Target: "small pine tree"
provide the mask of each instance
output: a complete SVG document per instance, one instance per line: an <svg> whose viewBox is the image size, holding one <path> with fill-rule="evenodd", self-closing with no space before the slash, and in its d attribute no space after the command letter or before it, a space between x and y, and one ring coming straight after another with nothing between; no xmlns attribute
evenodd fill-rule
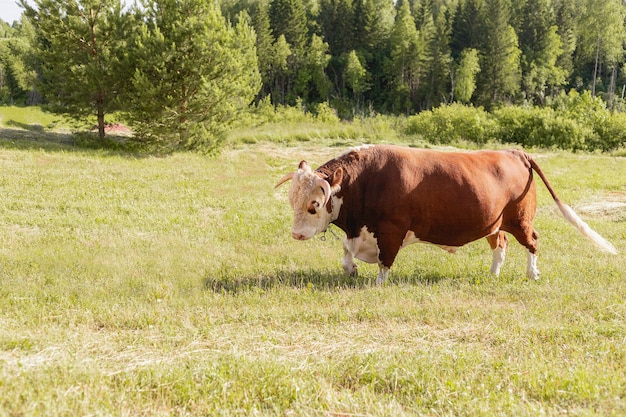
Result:
<svg viewBox="0 0 626 417"><path fill-rule="evenodd" d="M120 90L127 79L119 70L119 54L126 49L125 17L121 14L121 0L35 0L35 7L23 0L20 3L25 10L25 14L35 28L38 40L35 53L41 64L38 88L46 99L50 110L65 114L77 120L82 120L88 116L96 116L99 135L100 139L105 136L105 115L116 109L116 92Z"/></svg>
<svg viewBox="0 0 626 417"><path fill-rule="evenodd" d="M227 23L213 0L148 0L146 6L145 24L135 40L132 58L136 68L133 79L133 87L126 97L129 116L138 137L154 145L168 149L184 148L209 152L218 148L221 135L240 109L249 105L258 91L261 83L257 62L254 30L241 18L235 28Z"/></svg>

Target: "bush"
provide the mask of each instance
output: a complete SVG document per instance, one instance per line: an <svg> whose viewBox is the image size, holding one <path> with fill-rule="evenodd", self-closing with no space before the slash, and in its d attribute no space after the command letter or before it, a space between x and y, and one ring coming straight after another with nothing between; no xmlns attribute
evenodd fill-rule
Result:
<svg viewBox="0 0 626 417"><path fill-rule="evenodd" d="M435 144L448 144L466 141L483 144L492 139L494 134L496 125L483 109L454 103L450 105L443 105L430 111L424 111L408 118L405 133L411 135L421 135L427 142Z"/></svg>
<svg viewBox="0 0 626 417"><path fill-rule="evenodd" d="M340 120L335 110L325 102L323 102L318 104L313 108L313 112L316 116L317 120L324 123L338 123Z"/></svg>
<svg viewBox="0 0 626 417"><path fill-rule="evenodd" d="M554 147L572 150L583 150L588 148L588 144L593 142L595 135L592 128L580 124L577 120L563 116L551 108L525 107L503 107L492 112L498 124L498 139L505 143L512 143L527 147L540 147L549 148Z"/></svg>
<svg viewBox="0 0 626 417"><path fill-rule="evenodd" d="M594 128L597 133L597 142L593 142L593 149L598 149L604 151L610 151L626 146L626 114L622 113L614 113L609 115L601 121L597 119Z"/></svg>

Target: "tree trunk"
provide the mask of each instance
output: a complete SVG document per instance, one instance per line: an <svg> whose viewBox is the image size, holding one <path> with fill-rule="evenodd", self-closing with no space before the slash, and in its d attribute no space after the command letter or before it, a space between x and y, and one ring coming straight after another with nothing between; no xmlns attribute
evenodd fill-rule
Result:
<svg viewBox="0 0 626 417"><path fill-rule="evenodd" d="M598 68L599 58L599 53L601 41L601 37L598 37L598 39L596 51L595 62L593 75L592 90L592 97L595 97L596 89L596 84Z"/></svg>
<svg viewBox="0 0 626 417"><path fill-rule="evenodd" d="M101 140L105 138L105 119L103 105L103 100L99 97L96 104L97 108L97 117L98 131L98 135Z"/></svg>

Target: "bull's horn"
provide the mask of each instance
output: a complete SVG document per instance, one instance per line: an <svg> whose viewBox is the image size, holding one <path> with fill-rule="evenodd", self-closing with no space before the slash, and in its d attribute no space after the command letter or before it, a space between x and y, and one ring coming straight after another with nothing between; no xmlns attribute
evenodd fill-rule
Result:
<svg viewBox="0 0 626 417"><path fill-rule="evenodd" d="M331 197L331 189L330 185L327 181L323 179L318 177L316 180L316 184L317 184L322 187L325 196L324 201L322 207L326 206Z"/></svg>
<svg viewBox="0 0 626 417"><path fill-rule="evenodd" d="M292 179L295 174L296 173L292 172L287 174L275 185L275 188L279 187L279 186L288 181Z"/></svg>

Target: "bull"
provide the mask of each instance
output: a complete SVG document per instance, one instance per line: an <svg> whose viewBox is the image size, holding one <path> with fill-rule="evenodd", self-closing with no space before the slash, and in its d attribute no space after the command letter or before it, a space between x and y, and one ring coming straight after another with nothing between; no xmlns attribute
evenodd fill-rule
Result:
<svg viewBox="0 0 626 417"><path fill-rule="evenodd" d="M300 161L297 171L288 173L277 183L276 187L290 180L289 201L294 213L292 237L297 240L305 240L325 231L331 222L345 232L343 268L347 274L357 274L355 259L379 265L378 284L385 281L400 249L417 242L434 244L452 253L465 244L485 237L492 250L491 273L498 276L504 263L508 245L507 233L511 234L527 251L526 276L537 281L540 273L537 267L538 235L533 226L536 209L536 188L533 172L539 176L562 214L580 233L606 252L617 254L616 248L591 228L566 204L559 199L532 155L519 150L456 152L445 152L388 145L365 145L351 150L313 170L306 161Z"/></svg>

